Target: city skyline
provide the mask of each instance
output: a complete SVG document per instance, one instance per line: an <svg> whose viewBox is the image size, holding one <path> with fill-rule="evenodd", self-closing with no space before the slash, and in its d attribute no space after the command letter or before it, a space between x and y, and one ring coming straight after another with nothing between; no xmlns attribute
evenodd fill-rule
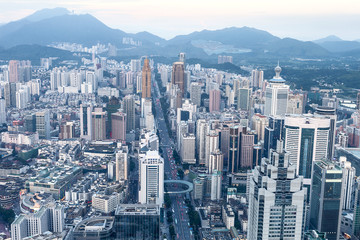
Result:
<svg viewBox="0 0 360 240"><path fill-rule="evenodd" d="M356 35L349 26L360 24L359 12L357 7L360 3L354 0L344 2L339 6L337 1L307 1L286 2L279 0L269 2L262 0L258 0L250 2L237 2L229 0L219 3L215 1L196 1L196 3L188 1L176 2L168 2L161 0L149 3L143 0L131 1L117 1L107 0L101 4L94 1L55 1L49 2L40 0L34 1L27 1L18 0L5 3L0 12L0 24L18 20L44 8L63 7L76 14L91 14L110 27L132 33L148 31L166 39L172 38L177 35L188 34L195 31L220 29L233 26L238 27L248 26L264 30L282 38L289 37L301 40L315 40L332 34L346 40L353 40L360 39L360 33Z"/></svg>

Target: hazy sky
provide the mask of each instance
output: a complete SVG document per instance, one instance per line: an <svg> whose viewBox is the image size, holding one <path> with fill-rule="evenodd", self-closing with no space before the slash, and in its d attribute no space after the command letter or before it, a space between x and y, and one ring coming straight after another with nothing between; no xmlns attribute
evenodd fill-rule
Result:
<svg viewBox="0 0 360 240"><path fill-rule="evenodd" d="M43 8L65 7L76 13L90 13L112 28L117 28L127 32L133 33L141 31L147 31L168 39L177 35L207 29L211 30L234 26L238 27L247 26L262 29L280 37L292 37L303 40L313 40L333 34L347 40L360 39L360 0L354 0L233 0L100 0L0 0L0 23L17 20Z"/></svg>

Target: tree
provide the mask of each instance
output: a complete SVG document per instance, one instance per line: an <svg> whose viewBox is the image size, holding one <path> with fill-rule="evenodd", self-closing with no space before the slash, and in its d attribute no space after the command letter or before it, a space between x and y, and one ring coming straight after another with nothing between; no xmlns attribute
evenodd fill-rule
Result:
<svg viewBox="0 0 360 240"><path fill-rule="evenodd" d="M14 221L15 217L15 214L13 210L11 209L5 209L1 207L0 208L0 215L4 221L8 223L9 224L10 224Z"/></svg>

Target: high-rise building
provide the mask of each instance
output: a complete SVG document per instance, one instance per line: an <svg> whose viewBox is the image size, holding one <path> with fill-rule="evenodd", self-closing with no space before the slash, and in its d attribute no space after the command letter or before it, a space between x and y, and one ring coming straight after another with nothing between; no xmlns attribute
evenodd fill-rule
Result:
<svg viewBox="0 0 360 240"><path fill-rule="evenodd" d="M251 103L250 105L251 89L249 88L239 88L238 91L238 96L237 109L240 110L245 111L249 111L250 109Z"/></svg>
<svg viewBox="0 0 360 240"><path fill-rule="evenodd" d="M116 175L116 181L127 180L128 178L128 153L127 148L124 148L116 152Z"/></svg>
<svg viewBox="0 0 360 240"><path fill-rule="evenodd" d="M93 108L91 104L89 105L81 104L80 107L80 137L85 139L87 140L91 140L92 138L92 112Z"/></svg>
<svg viewBox="0 0 360 240"><path fill-rule="evenodd" d="M328 152L327 159L331 159L332 160L334 156L334 150L336 135L336 125L337 119L336 110L335 108L319 106L316 109L314 116L324 116L329 118L330 120L329 142L328 145Z"/></svg>
<svg viewBox="0 0 360 240"><path fill-rule="evenodd" d="M239 125L233 125L231 126L230 127L230 142L229 147L228 162L227 167L228 165L228 172L230 173L234 173L238 171L239 165L238 159L239 145L239 141L240 132Z"/></svg>
<svg viewBox="0 0 360 240"><path fill-rule="evenodd" d="M120 204L117 208L115 212L115 225L116 239L120 240L139 239L160 239L161 236L160 231L160 217L161 213L159 205L149 204Z"/></svg>
<svg viewBox="0 0 360 240"><path fill-rule="evenodd" d="M114 139L124 141L126 140L126 114L122 112L118 112L116 113L112 113L111 115L112 133L112 139Z"/></svg>
<svg viewBox="0 0 360 240"><path fill-rule="evenodd" d="M220 200L221 196L222 177L222 173L219 171L215 170L211 175L211 195L210 199L214 201L215 200Z"/></svg>
<svg viewBox="0 0 360 240"><path fill-rule="evenodd" d="M355 184L356 176L356 172L355 168L351 166L351 162L347 161L347 159L344 155L339 158L340 165L343 169L343 177L344 181L343 194L343 202L342 209L344 210L348 210L352 209L352 204L354 199L353 192Z"/></svg>
<svg viewBox="0 0 360 240"><path fill-rule="evenodd" d="M140 71L141 67L141 61L138 59L131 59L130 64L130 69L132 72L136 72ZM147 60L148 62L148 59L144 59Z"/></svg>
<svg viewBox="0 0 360 240"><path fill-rule="evenodd" d="M304 95L299 93L290 93L288 96L288 100L287 113L290 114L300 114L304 113Z"/></svg>
<svg viewBox="0 0 360 240"><path fill-rule="evenodd" d="M5 123L6 123L6 115L7 117L6 110L6 103L5 99L0 99L0 125L1 125Z"/></svg>
<svg viewBox="0 0 360 240"><path fill-rule="evenodd" d="M102 140L106 139L106 121L107 113L105 110L104 112L102 108L95 108L93 112L91 114L92 136L92 140Z"/></svg>
<svg viewBox="0 0 360 240"><path fill-rule="evenodd" d="M210 157L209 155L208 173L211 174L216 170L222 172L223 170L223 156L222 152L218 149L214 150L216 151L211 152Z"/></svg>
<svg viewBox="0 0 360 240"><path fill-rule="evenodd" d="M38 211L34 213L24 214L20 214L14 221L11 225L11 240L20 240L26 237L44 233L48 231L59 233L63 231L65 227L65 223L64 221L65 217L64 212L64 207L60 205L55 204L51 204L47 206L42 206Z"/></svg>
<svg viewBox="0 0 360 240"><path fill-rule="evenodd" d="M201 165L205 165L206 161L206 147L205 149L206 143L206 137L208 129L208 124L206 120L204 119L198 119L196 125L196 148L198 163Z"/></svg>
<svg viewBox="0 0 360 240"><path fill-rule="evenodd" d="M202 86L197 82L192 82L190 86L190 98L193 104L197 105L199 107L201 106L201 102Z"/></svg>
<svg viewBox="0 0 360 240"><path fill-rule="evenodd" d="M24 117L25 121L24 126L24 130L28 132L36 132L36 115L34 114L29 114Z"/></svg>
<svg viewBox="0 0 360 240"><path fill-rule="evenodd" d="M311 186L310 201L310 210L309 225L310 229L316 230L320 232L325 232L328 240L338 240L340 235L340 229L342 212L343 192L342 188L344 187L343 169L336 163L325 160L314 161Z"/></svg>
<svg viewBox="0 0 360 240"><path fill-rule="evenodd" d="M16 92L16 108L21 109L22 109L26 108L28 101L29 103L30 95L30 90L27 86L23 86L17 91Z"/></svg>
<svg viewBox="0 0 360 240"><path fill-rule="evenodd" d="M257 70L252 70L251 74L251 78L250 85L251 87L260 88L261 88L264 78L264 75L262 70L259 70L255 69Z"/></svg>
<svg viewBox="0 0 360 240"><path fill-rule="evenodd" d="M19 61L15 60L10 60L9 63L9 82L15 82L13 83L19 82Z"/></svg>
<svg viewBox="0 0 360 240"><path fill-rule="evenodd" d="M143 204L155 204L162 205L164 201L164 162L163 158L159 155L158 151L148 151L143 158L140 159L140 170L139 183L140 187L139 194L139 202Z"/></svg>
<svg viewBox="0 0 360 240"><path fill-rule="evenodd" d="M146 58L144 61L144 63L142 71L142 98L151 98L151 69L149 63L149 59Z"/></svg>
<svg viewBox="0 0 360 240"><path fill-rule="evenodd" d="M17 87L15 82L8 82L10 83L6 83L4 91L6 104L7 107L16 107L16 95Z"/></svg>
<svg viewBox="0 0 360 240"><path fill-rule="evenodd" d="M135 103L134 96L130 95L128 95L124 97L123 104L123 108L124 112L126 115L126 131L129 132L133 130L135 130L135 116L136 118L135 111Z"/></svg>
<svg viewBox="0 0 360 240"><path fill-rule="evenodd" d="M218 112L220 111L221 99L221 93L219 89L214 89L209 91L209 112Z"/></svg>
<svg viewBox="0 0 360 240"><path fill-rule="evenodd" d="M251 120L251 129L256 131L256 132L258 136L258 140L260 141L264 141L265 135L265 129L268 125L268 119L266 116L256 113L258 114L253 115L252 119Z"/></svg>
<svg viewBox="0 0 360 240"><path fill-rule="evenodd" d="M179 54L179 62L183 62L185 67L186 55L186 54L182 52L180 53Z"/></svg>
<svg viewBox="0 0 360 240"><path fill-rule="evenodd" d="M203 178L199 177L198 177L193 180L193 188L194 186L193 193L193 198L198 200L202 200L204 196L205 186L206 183L205 182Z"/></svg>
<svg viewBox="0 0 360 240"><path fill-rule="evenodd" d="M48 111L46 110L39 112L36 113L36 131L38 132L39 136L39 138L44 139L50 139L50 116Z"/></svg>
<svg viewBox="0 0 360 240"><path fill-rule="evenodd" d="M186 91L186 86L184 72L185 71L184 64L183 62L175 62L174 64L173 62L173 67L172 71L171 82L173 85L178 85L179 88L181 92L181 96L183 97Z"/></svg>
<svg viewBox="0 0 360 240"><path fill-rule="evenodd" d="M249 240L266 239L290 239L299 240L303 239L306 214L306 190L303 186L303 177L296 174L296 166L290 164L289 158L289 154L283 150L283 143L279 140L276 151L272 150L269 158L263 158L260 166L256 166L250 175L249 184L248 230L247 235Z"/></svg>
<svg viewBox="0 0 360 240"><path fill-rule="evenodd" d="M267 127L265 127L264 142L264 152L263 156L267 158L270 157L270 150L272 149L276 149L276 144L278 140L285 140L285 123L284 125L285 118L282 116L270 116L268 121L269 123Z"/></svg>
<svg viewBox="0 0 360 240"><path fill-rule="evenodd" d="M60 125L60 128L59 139L70 139L75 137L75 129L74 122L65 122Z"/></svg>
<svg viewBox="0 0 360 240"><path fill-rule="evenodd" d="M195 144L196 146L195 140L195 136L194 134L184 133L181 137L181 142L180 155L183 163L195 164L196 163L195 152Z"/></svg>
<svg viewBox="0 0 360 240"><path fill-rule="evenodd" d="M289 152L291 163L295 165L297 169L297 174L304 176L305 179L310 179L312 170L313 161L319 161L327 157L327 155L330 125L330 119L325 117L315 117L310 114L302 115L285 116L285 130L286 134L285 141L285 149Z"/></svg>
<svg viewBox="0 0 360 240"><path fill-rule="evenodd" d="M281 68L279 65L274 69L276 74L273 79L269 80L269 86L266 87L265 98L265 107L264 114L267 116L273 115L273 116L286 114L287 109L288 99L289 86L285 84L285 80L280 76Z"/></svg>
<svg viewBox="0 0 360 240"><path fill-rule="evenodd" d="M246 127L243 127L239 138L239 165L240 169L252 169L253 167L253 149L254 145L257 141L257 137L255 133L253 132L248 132Z"/></svg>
<svg viewBox="0 0 360 240"><path fill-rule="evenodd" d="M219 149L219 137L218 133L214 130L210 130L208 134L206 134L205 152L205 166L208 167L209 165L210 154L218 149Z"/></svg>
<svg viewBox="0 0 360 240"><path fill-rule="evenodd" d="M358 178L355 184L355 191L354 208L353 217L352 236L356 239L360 239L360 194L360 185L359 180Z"/></svg>

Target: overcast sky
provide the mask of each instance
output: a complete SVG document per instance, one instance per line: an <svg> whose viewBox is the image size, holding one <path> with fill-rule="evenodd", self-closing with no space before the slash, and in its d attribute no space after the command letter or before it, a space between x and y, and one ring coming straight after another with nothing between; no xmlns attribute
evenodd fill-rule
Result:
<svg viewBox="0 0 360 240"><path fill-rule="evenodd" d="M17 20L44 8L64 7L79 14L84 13L89 13L96 17L110 27L133 33L141 31L148 31L164 38L168 39L177 35L207 29L211 30L234 26L238 27L247 26L265 30L279 37L291 37L303 40L312 40L331 35L336 35L347 40L360 39L360 0L354 0L233 0L95 0L0 0L0 23Z"/></svg>

